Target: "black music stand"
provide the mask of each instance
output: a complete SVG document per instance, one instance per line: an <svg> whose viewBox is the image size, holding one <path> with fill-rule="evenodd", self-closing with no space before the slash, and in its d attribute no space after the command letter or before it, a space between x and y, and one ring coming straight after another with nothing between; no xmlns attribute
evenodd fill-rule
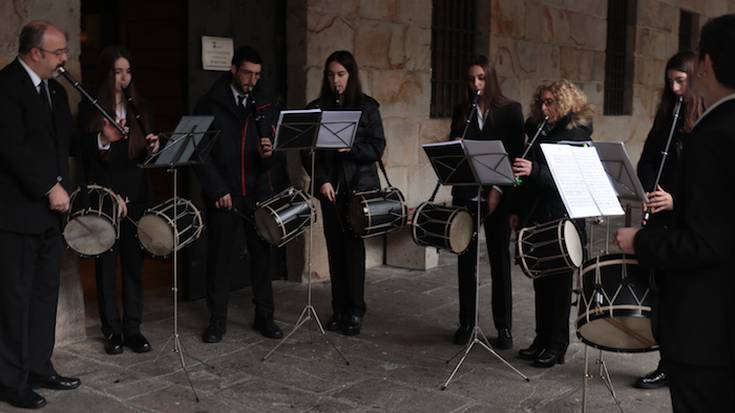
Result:
<svg viewBox="0 0 735 413"><path fill-rule="evenodd" d="M279 117L274 145L274 150L280 151L297 150L309 150L311 163L310 170L309 197L312 203L314 199L314 174L315 150L331 150L352 147L361 115L361 111L322 111L318 109L312 110L300 110L282 111ZM307 302L301 312L292 330L274 347L261 360L265 361L303 325L309 321L313 320L322 336L335 350L348 366L350 362L334 343L329 340L312 303L312 273L311 268L313 249L313 236L314 214L311 214L309 228L309 252L307 266Z"/></svg>
<svg viewBox="0 0 735 413"><path fill-rule="evenodd" d="M446 362L449 363L462 353L462 356L440 389L445 390L475 345L478 344L497 358L526 381L531 380L509 363L493 349L479 325L479 284L480 258L479 232L482 224L481 220L482 186L498 185L511 186L516 184L507 153L501 141L497 140L490 141L465 139L433 144L422 145L442 185L477 186L477 201L475 237L477 243L475 269L475 280L476 284L475 301L474 327L467 345Z"/></svg>
<svg viewBox="0 0 735 413"><path fill-rule="evenodd" d="M144 168L162 168L173 174L174 217L178 216L177 208L178 190L178 169L185 166L196 165L202 163L212 147L219 133L219 130L208 130L214 119L214 116L183 116L173 133L158 135L168 137L166 144L162 149L148 157L139 167ZM178 282L177 278L178 268L178 227L174 219L173 254L173 285L172 290L174 311L173 332L161 348L157 357L156 362L171 340L173 343L173 351L178 354L180 363L197 402L199 402L199 398L188 371L184 357L185 351L181 343L178 328ZM200 146L204 137L210 135L209 141L204 145ZM206 366L203 361L187 354L185 355Z"/></svg>

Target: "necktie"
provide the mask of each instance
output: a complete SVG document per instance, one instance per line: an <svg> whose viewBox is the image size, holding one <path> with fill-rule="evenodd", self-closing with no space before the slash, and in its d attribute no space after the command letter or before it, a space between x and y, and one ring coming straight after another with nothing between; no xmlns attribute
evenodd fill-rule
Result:
<svg viewBox="0 0 735 413"><path fill-rule="evenodd" d="M50 112L51 110L51 104L49 98L48 92L45 81L41 81L39 88L39 92L41 99L45 106Z"/></svg>

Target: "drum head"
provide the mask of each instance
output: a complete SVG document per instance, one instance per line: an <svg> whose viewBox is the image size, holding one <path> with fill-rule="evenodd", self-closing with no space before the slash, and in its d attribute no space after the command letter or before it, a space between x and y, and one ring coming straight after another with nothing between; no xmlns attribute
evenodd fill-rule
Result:
<svg viewBox="0 0 735 413"><path fill-rule="evenodd" d="M569 220L566 220L563 225L563 234L566 245L567 251L569 255L569 259L574 266L577 267L582 264L583 258L584 256L582 243L577 229L573 222Z"/></svg>
<svg viewBox="0 0 735 413"><path fill-rule="evenodd" d="M172 253L174 249L174 238L173 229L170 223L165 219L158 215L150 213L145 213L138 222L137 232L140 243L148 252L155 256L165 257Z"/></svg>
<svg viewBox="0 0 735 413"><path fill-rule="evenodd" d="M591 317L589 321L582 324L577 328L577 333L581 340L587 344L606 351L631 353L639 352L656 351L658 347L652 333L650 314L650 308L646 308L642 313L640 308L622 308L618 306L614 308L599 308L603 313L596 319ZM615 317L609 317L609 310L613 310Z"/></svg>
<svg viewBox="0 0 735 413"><path fill-rule="evenodd" d="M282 228L276 220L272 213L270 208L266 207L257 208L254 214L257 231L265 241L274 246L279 246L284 236Z"/></svg>
<svg viewBox="0 0 735 413"><path fill-rule="evenodd" d="M473 234L473 222L471 214L465 210L458 210L452 219L449 230L449 240L451 251L458 254L464 252L469 247Z"/></svg>
<svg viewBox="0 0 735 413"><path fill-rule="evenodd" d="M108 219L102 216L96 215L84 215L71 218L64 228L63 236L70 248L81 255L86 256L96 256L108 251L114 246L116 239L116 234L115 229Z"/></svg>

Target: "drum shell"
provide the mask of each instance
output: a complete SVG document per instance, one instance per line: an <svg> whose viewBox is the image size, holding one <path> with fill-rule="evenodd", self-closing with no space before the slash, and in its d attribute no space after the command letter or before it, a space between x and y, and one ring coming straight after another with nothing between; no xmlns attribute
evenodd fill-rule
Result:
<svg viewBox="0 0 735 413"><path fill-rule="evenodd" d="M190 201L183 198L171 198L146 210L137 224L137 233L139 242L142 248L152 256L158 258L167 258L174 252L182 249L199 238L203 230L203 224L200 211Z"/></svg>
<svg viewBox="0 0 735 413"><path fill-rule="evenodd" d="M416 208L411 225L414 242L419 245L428 246L444 249L456 254L461 254L468 249L473 236L472 216L467 208L461 207L449 207L428 202L424 202Z"/></svg>
<svg viewBox="0 0 735 413"><path fill-rule="evenodd" d="M564 218L522 229L518 234L516 246L521 268L525 275L533 279L573 271L583 262L584 252L579 231L574 221Z"/></svg>
<svg viewBox="0 0 735 413"><path fill-rule="evenodd" d="M609 254L589 260L583 264L580 274L581 292L578 307L578 316L576 321L577 335L586 344L606 351L632 353L654 351L658 348L652 333L651 318L652 293L650 289L649 273L639 265L635 257L622 254Z"/></svg>
<svg viewBox="0 0 735 413"><path fill-rule="evenodd" d="M70 210L67 216L63 233L64 240L69 248L73 250L81 257L95 257L111 250L114 246L119 235L119 199L110 189L97 185L90 185L86 186L88 204L84 204L85 198L80 195L81 188L74 191L70 197Z"/></svg>
<svg viewBox="0 0 735 413"><path fill-rule="evenodd" d="M271 245L278 247L284 245L305 231L310 225L312 218L316 223L316 210L308 195L303 191L293 188L289 188L259 204L254 215L256 228L259 236Z"/></svg>
<svg viewBox="0 0 735 413"><path fill-rule="evenodd" d="M368 191L355 193L350 201L349 212L349 220L351 228L355 234L364 238L390 233L399 230L405 226L407 221L407 209L404 196L399 189L390 187L383 190Z"/></svg>

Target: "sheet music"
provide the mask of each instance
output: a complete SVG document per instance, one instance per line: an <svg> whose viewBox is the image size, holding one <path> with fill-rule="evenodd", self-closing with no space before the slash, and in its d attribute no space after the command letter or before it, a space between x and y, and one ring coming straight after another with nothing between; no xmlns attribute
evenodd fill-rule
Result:
<svg viewBox="0 0 735 413"><path fill-rule="evenodd" d="M571 218L579 218L597 216L623 215L624 212L617 198L616 194L600 161L595 148L591 147L575 147L566 145L550 144L540 144L555 182L568 213Z"/></svg>

